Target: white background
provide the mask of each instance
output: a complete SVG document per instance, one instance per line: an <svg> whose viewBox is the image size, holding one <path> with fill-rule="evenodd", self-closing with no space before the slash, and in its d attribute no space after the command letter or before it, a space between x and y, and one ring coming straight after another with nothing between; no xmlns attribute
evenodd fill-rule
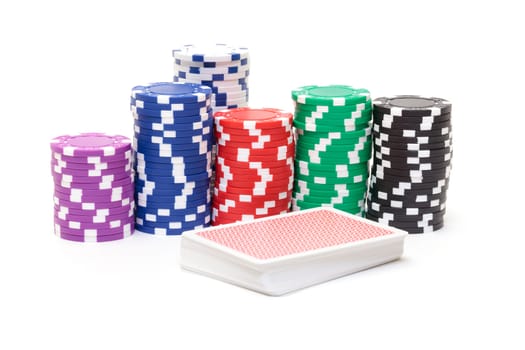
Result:
<svg viewBox="0 0 525 350"><path fill-rule="evenodd" d="M4 1L0 7L0 75L1 135L0 348L151 349L262 349L277 348L432 349L489 347L503 349L524 348L524 234L521 215L524 204L523 160L524 94L523 11L512 1L298 1L119 1L49 1ZM128 108L130 87L147 82L172 80L171 49L185 43L224 42L248 46L251 51L251 105L291 109L290 89L303 84L346 84L369 89L374 97L404 93L427 94L447 98L453 102L454 164L449 194L446 228L436 233L408 237L403 260L281 297L272 298L180 270L178 263L179 237L161 238L138 234L127 240L103 244L75 244L57 239L52 232L52 182L49 165L49 139L60 134L97 131L132 135L132 121Z"/></svg>

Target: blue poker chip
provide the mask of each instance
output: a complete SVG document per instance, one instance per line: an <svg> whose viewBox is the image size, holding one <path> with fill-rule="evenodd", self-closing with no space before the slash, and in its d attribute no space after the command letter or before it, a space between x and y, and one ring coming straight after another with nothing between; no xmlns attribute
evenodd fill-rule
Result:
<svg viewBox="0 0 525 350"><path fill-rule="evenodd" d="M153 182L161 184L176 183L197 182L202 181L206 179L210 180L212 173L211 175L211 170L206 172L184 176L170 176L154 175L150 175L138 173L136 175L136 179L141 180Z"/></svg>
<svg viewBox="0 0 525 350"><path fill-rule="evenodd" d="M228 81L234 84L242 86L248 86L246 78L241 78L237 79ZM214 83L219 82L221 82L221 80L209 80L211 79L204 80L204 78L201 82L202 85L205 86L210 87L210 88L214 86Z"/></svg>
<svg viewBox="0 0 525 350"><path fill-rule="evenodd" d="M185 45L179 48L172 50L172 55L174 59L178 59L184 62L215 62L226 63L239 61L249 57L249 50L244 47L234 47L226 44L222 44L217 44L204 46L189 44L191 45Z"/></svg>
<svg viewBox="0 0 525 350"><path fill-rule="evenodd" d="M180 164L166 163L160 163L147 160L137 160L134 164L134 168L144 169L146 172L150 170L157 171L171 172L172 171L183 171L188 172L188 174L194 173L201 172L206 169L211 165L211 161L205 158L195 162L191 162Z"/></svg>
<svg viewBox="0 0 525 350"><path fill-rule="evenodd" d="M182 194L185 189L187 189L186 193L193 188L198 192L202 189L203 191L209 188L210 180L208 179L204 179L197 181L176 183L172 182L162 181L157 181L143 180L136 178L135 181L135 191L143 193L159 193L159 195L167 195L176 194L174 195Z"/></svg>
<svg viewBox="0 0 525 350"><path fill-rule="evenodd" d="M193 111L200 110L201 108L209 106L209 99L200 102L194 103L182 103L164 104L160 104L143 101L139 99L131 97L130 100L130 105L139 108L150 110L162 110L181 111L185 111L189 110Z"/></svg>
<svg viewBox="0 0 525 350"><path fill-rule="evenodd" d="M144 136L154 136L161 137L169 139L174 138L193 138L194 136L203 135L213 134L213 130L211 126L207 126L201 129L193 130L184 130L180 131L176 130L153 130L145 128L141 128L134 124L134 130L136 134L140 134Z"/></svg>
<svg viewBox="0 0 525 350"><path fill-rule="evenodd" d="M178 67L183 67L188 70L186 72L193 74L209 74L207 73L211 70L205 67L191 66L186 66L183 64L179 64ZM238 68L242 67L238 65L232 65L234 66L216 67L212 67L215 68L221 71L225 72L227 74L233 74L241 72L242 71Z"/></svg>
<svg viewBox="0 0 525 350"><path fill-rule="evenodd" d="M135 230L148 234L161 235L180 235L187 231L209 227L210 223L199 224L201 225L194 224L182 227L181 229L169 229L157 227L153 227L141 225L135 222Z"/></svg>
<svg viewBox="0 0 525 350"><path fill-rule="evenodd" d="M216 92L214 95L214 99L216 102L219 101L227 101L228 99L232 99L232 94L225 92ZM240 97L234 97L238 99L239 98L245 97L247 99L249 96L249 91L250 90L246 89L246 93Z"/></svg>
<svg viewBox="0 0 525 350"><path fill-rule="evenodd" d="M135 152L136 162L143 161L147 163L151 162L163 164L187 164L195 162L205 161L211 162L212 156L211 150L210 152L196 156L188 156L162 157L151 155L145 154L141 152Z"/></svg>
<svg viewBox="0 0 525 350"><path fill-rule="evenodd" d="M135 186L135 193L136 195L161 196L176 196L184 194L193 194L204 193L210 189L209 181L204 182L197 182L193 188L193 182L191 187L186 184L173 184L176 185L182 185L179 187L173 187L169 189L166 187L154 188L146 187L138 185Z"/></svg>
<svg viewBox="0 0 525 350"><path fill-rule="evenodd" d="M209 196L207 197L203 196L200 198L196 197L192 197L192 200L177 197L177 199L172 198L168 201L157 200L156 202L153 198L149 198L142 204L138 199L136 202L136 206L137 210L141 208L149 212L154 213L161 209L171 210L175 211L196 208L203 205L207 205L211 203L211 197Z"/></svg>
<svg viewBox="0 0 525 350"><path fill-rule="evenodd" d="M155 210L165 208L170 208L175 210L184 209L189 209L203 205L211 204L211 196L204 194L197 194L191 195L178 195L174 197L172 196L167 197L142 195L142 196L137 195L135 202L138 208L144 208L151 209Z"/></svg>
<svg viewBox="0 0 525 350"><path fill-rule="evenodd" d="M178 149L176 144L170 147L162 148L158 147L156 148L150 144L146 146L141 143L135 145L134 149L138 152L142 153L146 156L163 157L196 157L207 154L207 152L211 152L212 148L212 144L210 143L201 147L197 147L194 149Z"/></svg>
<svg viewBox="0 0 525 350"><path fill-rule="evenodd" d="M206 162L201 164L199 163L195 163L199 165L195 167L187 166L189 167L180 167L169 165L165 165L161 167L153 167L149 164L144 166L139 165L135 165L134 168L135 172L139 172L147 176L152 175L167 176L165 175L178 176L188 176L195 175L204 171L202 170L205 169L210 165Z"/></svg>
<svg viewBox="0 0 525 350"><path fill-rule="evenodd" d="M144 119L135 119L134 124L141 128L152 130L161 131L161 130L166 131L174 130L184 132L188 132L194 130L200 130L206 127L213 127L213 118L202 121L190 123L184 124L186 123L166 123L159 119L152 119L154 118L146 120Z"/></svg>
<svg viewBox="0 0 525 350"><path fill-rule="evenodd" d="M193 62L190 64L194 65L199 64L203 67L206 68L213 68L220 67L224 65L224 63L220 62L202 62L196 63L198 62ZM244 57L239 60L234 62L241 66L245 66L249 64L249 59L248 57ZM187 62L177 58L175 58L175 64L179 65L183 65L187 64Z"/></svg>
<svg viewBox="0 0 525 350"><path fill-rule="evenodd" d="M146 135L139 133L134 132L134 136L138 141L146 143L159 144L157 143L177 145L179 149L191 149L203 142L213 142L213 135L210 133L202 135L194 135L187 137L183 136L173 137L169 137Z"/></svg>
<svg viewBox="0 0 525 350"><path fill-rule="evenodd" d="M132 89L132 98L139 99L142 101L166 105L176 103L196 103L205 101L210 97L212 92L210 88L198 84L182 82L160 82L158 83L154 83L144 86L137 86Z"/></svg>
<svg viewBox="0 0 525 350"><path fill-rule="evenodd" d="M184 79L202 79L202 81L210 81L214 82L219 81L237 81L238 79L245 78L249 76L249 70L243 71L245 72L237 73L233 74L233 78L228 76L228 74L221 73L211 74L194 74L180 70L179 69L176 73L179 78Z"/></svg>
<svg viewBox="0 0 525 350"><path fill-rule="evenodd" d="M198 212L191 210L179 214L167 216L148 213L140 209L136 209L136 218L139 218L143 220L143 225L155 227L155 223L160 223L159 227L164 227L165 224L171 222L177 222L183 225L187 225L193 223L206 223L211 215L211 205L206 206L202 206L200 209L204 212ZM176 224L171 226L175 228Z"/></svg>
<svg viewBox="0 0 525 350"><path fill-rule="evenodd" d="M148 117L147 119L152 119L149 117L161 118L168 118L178 120L178 123L184 123L192 121L205 120L210 118L211 108L211 104L210 106L206 106L196 110L190 110L178 111L155 109L148 109L138 108L134 106L131 106L131 110L134 118L143 119L144 117Z"/></svg>
<svg viewBox="0 0 525 350"><path fill-rule="evenodd" d="M196 156L207 153L212 151L213 143L209 141L205 140L198 143L184 144L175 144L171 143L167 144L160 144L152 143L148 141L144 141L134 138L133 143L137 152L140 152L146 155L151 154L152 151L156 151L159 156L169 153L173 156Z"/></svg>

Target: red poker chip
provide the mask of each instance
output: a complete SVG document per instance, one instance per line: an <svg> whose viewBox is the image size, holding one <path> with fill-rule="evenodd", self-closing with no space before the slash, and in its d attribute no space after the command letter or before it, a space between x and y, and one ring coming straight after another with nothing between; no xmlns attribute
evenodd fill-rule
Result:
<svg viewBox="0 0 525 350"><path fill-rule="evenodd" d="M233 159L221 157L217 157L216 163L223 164L240 169L244 170L245 169L255 169L259 168L266 169L286 167L292 168L294 163L294 159L290 157L282 160L270 161L238 161Z"/></svg>
<svg viewBox="0 0 525 350"><path fill-rule="evenodd" d="M283 127L291 127L293 123L293 114L278 109L266 108L257 109L246 107L232 109L219 111L214 114L215 125L226 128L250 130L263 129L271 129Z"/></svg>
<svg viewBox="0 0 525 350"><path fill-rule="evenodd" d="M263 207L265 203L272 202L278 203L291 202L292 195L292 191L281 192L277 194L255 195L241 195L229 193L222 191L217 191L217 194L213 196L213 201L219 203L224 204L230 201L234 202L240 205L258 207Z"/></svg>
<svg viewBox="0 0 525 350"><path fill-rule="evenodd" d="M295 152L295 145L293 144L279 147L273 147L261 149L243 148L231 147L227 147L219 145L217 147L217 153L219 156L223 155L237 158L242 159L248 158L252 156L258 157L259 156L267 156L269 160L273 161L278 160L285 157L293 157Z"/></svg>
<svg viewBox="0 0 525 350"><path fill-rule="evenodd" d="M282 140L272 141L262 142L264 141L258 142L260 141L254 142L245 142L229 141L217 139L217 144L221 147L249 148L254 149L259 149L274 148L283 146L287 146L295 143L293 136L287 138Z"/></svg>
<svg viewBox="0 0 525 350"><path fill-rule="evenodd" d="M285 186L282 185L274 187L273 186L259 187L254 187L253 185L250 187L237 187L230 184L225 184L215 181L215 187L222 191L234 194L258 195L271 194L276 194L288 191L293 189L293 181L289 184Z"/></svg>
<svg viewBox="0 0 525 350"><path fill-rule="evenodd" d="M259 137L263 136L268 135L272 137L280 137L281 135L291 133L295 135L292 126L287 126L269 129L242 129L223 127L217 124L214 124L214 133L226 133L233 137Z"/></svg>
<svg viewBox="0 0 525 350"><path fill-rule="evenodd" d="M232 200L244 203L262 203L267 200L282 200L286 198L291 198L292 194L292 190L289 190L277 193L273 193L261 195L252 195L232 193L219 190L218 188L214 188L214 198L217 197L221 198L223 200Z"/></svg>
<svg viewBox="0 0 525 350"><path fill-rule="evenodd" d="M285 165L289 160L293 161L294 153L290 156L280 157L270 157L266 155L258 156L252 155L246 156L243 154L232 154L223 152L224 153L220 154L215 155L226 160L237 161L243 163L261 163L270 164L284 162Z"/></svg>
<svg viewBox="0 0 525 350"><path fill-rule="evenodd" d="M266 188L280 188L278 187L286 188L290 182L293 182L293 173L291 172L285 176L270 175L270 177L256 176L241 178L242 177L236 178L234 173L233 175L233 179L229 179L224 177L222 172L220 173L216 171L215 184L221 184L230 185L234 187L245 188L263 187ZM260 184L257 187L256 184Z"/></svg>
<svg viewBox="0 0 525 350"><path fill-rule="evenodd" d="M283 166L277 167L267 167L259 168L246 166L244 167L240 167L226 160L220 163L217 161L215 166L216 170L216 173L221 173L221 175L215 175L218 176L229 175L238 176L238 179L242 181L247 179L262 179L265 177L273 175L273 177L284 177L293 175L294 167L288 164Z"/></svg>
<svg viewBox="0 0 525 350"><path fill-rule="evenodd" d="M257 208L253 206L246 206L232 207L224 205L219 204L214 202L211 207L217 209L221 213L233 214L242 215L252 215L263 216L274 215L282 213L283 211L287 211L290 207L290 202L273 207L263 207Z"/></svg>
<svg viewBox="0 0 525 350"><path fill-rule="evenodd" d="M214 130L215 137L218 141L231 142L249 143L256 142L270 142L285 141L289 139L290 137L295 138L295 134L291 131L285 131L278 133L270 134L250 135L248 132L244 135L234 134L227 131L221 132L217 130Z"/></svg>
<svg viewBox="0 0 525 350"><path fill-rule="evenodd" d="M225 224L237 222L242 221L249 221L255 219L271 216L277 215L284 214L290 211L290 209L287 209L275 214L267 215L263 215L243 214L245 215L234 213L226 213L222 212L215 208L212 208L212 225L215 226L221 224Z"/></svg>

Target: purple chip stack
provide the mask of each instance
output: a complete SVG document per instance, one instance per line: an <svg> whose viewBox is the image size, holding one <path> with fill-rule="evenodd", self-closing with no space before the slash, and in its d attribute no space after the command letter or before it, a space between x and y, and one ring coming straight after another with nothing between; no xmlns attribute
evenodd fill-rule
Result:
<svg viewBox="0 0 525 350"><path fill-rule="evenodd" d="M54 210L55 234L63 239L81 242L101 242L121 239L132 235L134 231L134 196L133 173L131 167L131 140L123 136L114 136L101 133L85 133L73 136L66 135L54 138L51 142L52 158L51 165L54 182Z"/></svg>

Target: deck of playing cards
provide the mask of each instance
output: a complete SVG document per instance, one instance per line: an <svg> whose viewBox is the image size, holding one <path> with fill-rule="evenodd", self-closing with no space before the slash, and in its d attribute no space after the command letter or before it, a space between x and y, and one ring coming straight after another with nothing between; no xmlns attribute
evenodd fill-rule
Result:
<svg viewBox="0 0 525 350"><path fill-rule="evenodd" d="M218 226L183 233L181 243L181 264L183 268L269 295L280 295L398 259L402 256L406 232L380 224L331 208L316 208L245 222Z"/></svg>

